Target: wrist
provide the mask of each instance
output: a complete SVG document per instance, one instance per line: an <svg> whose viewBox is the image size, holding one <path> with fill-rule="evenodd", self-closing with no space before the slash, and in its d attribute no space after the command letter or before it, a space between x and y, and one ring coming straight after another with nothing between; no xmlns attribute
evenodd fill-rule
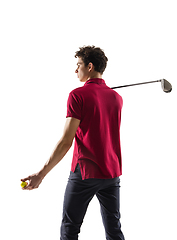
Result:
<svg viewBox="0 0 177 240"><path fill-rule="evenodd" d="M42 169L38 172L38 176L42 179L48 174L46 173L45 173L44 169Z"/></svg>

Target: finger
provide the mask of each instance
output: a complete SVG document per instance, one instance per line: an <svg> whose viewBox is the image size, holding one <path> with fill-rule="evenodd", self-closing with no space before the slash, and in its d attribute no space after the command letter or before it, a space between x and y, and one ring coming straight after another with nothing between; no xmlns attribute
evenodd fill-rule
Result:
<svg viewBox="0 0 177 240"><path fill-rule="evenodd" d="M27 186L22 189L24 190L32 190L32 187L31 186Z"/></svg>
<svg viewBox="0 0 177 240"><path fill-rule="evenodd" d="M28 189L29 185L28 183L27 185L21 188L24 190Z"/></svg>
<svg viewBox="0 0 177 240"><path fill-rule="evenodd" d="M31 177L29 176L26 178L21 179L21 181L26 182L24 181L30 180Z"/></svg>
<svg viewBox="0 0 177 240"><path fill-rule="evenodd" d="M28 189L31 183L31 180L30 180L27 182L28 179L26 178L21 180L25 180L24 182L28 184L26 186L22 187L23 190L25 190ZM25 179L26 179L26 180Z"/></svg>
<svg viewBox="0 0 177 240"><path fill-rule="evenodd" d="M28 185L23 188L23 190L31 190L35 189L35 185L34 187L31 183L31 181Z"/></svg>
<svg viewBox="0 0 177 240"><path fill-rule="evenodd" d="M24 182L29 179L26 178L21 179L22 182Z"/></svg>

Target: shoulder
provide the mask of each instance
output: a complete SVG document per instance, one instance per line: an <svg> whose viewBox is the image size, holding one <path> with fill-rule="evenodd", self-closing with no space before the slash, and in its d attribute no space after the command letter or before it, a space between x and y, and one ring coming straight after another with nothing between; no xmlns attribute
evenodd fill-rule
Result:
<svg viewBox="0 0 177 240"><path fill-rule="evenodd" d="M116 91L112 89L110 90L117 96L121 98L122 98L120 94L119 96L119 93Z"/></svg>
<svg viewBox="0 0 177 240"><path fill-rule="evenodd" d="M110 93L120 98L122 98L119 94L118 92L111 88L106 85L104 86L108 89L106 90L109 90Z"/></svg>
<svg viewBox="0 0 177 240"><path fill-rule="evenodd" d="M84 86L80 87L74 89L69 93L69 97L73 98L77 98L78 99L83 100L84 96L88 94L86 94L87 91Z"/></svg>
<svg viewBox="0 0 177 240"><path fill-rule="evenodd" d="M70 95L78 95L82 93L84 88L85 87L80 87L73 89L70 93Z"/></svg>
<svg viewBox="0 0 177 240"><path fill-rule="evenodd" d="M111 91L114 96L115 100L116 99L121 103L123 103L123 99L121 95L114 90L110 88Z"/></svg>
<svg viewBox="0 0 177 240"><path fill-rule="evenodd" d="M78 87L80 88L73 89L69 94L68 101L69 103L73 103L74 102L78 104L78 103L81 104L82 104L83 100L83 93L82 95L83 90L81 89L84 87Z"/></svg>

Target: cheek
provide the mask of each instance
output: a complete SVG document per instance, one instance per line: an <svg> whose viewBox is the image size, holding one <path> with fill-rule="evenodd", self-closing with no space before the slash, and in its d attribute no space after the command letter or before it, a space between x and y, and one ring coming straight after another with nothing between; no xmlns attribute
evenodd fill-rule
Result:
<svg viewBox="0 0 177 240"><path fill-rule="evenodd" d="M87 69L83 68L81 68L81 70L82 74L87 75Z"/></svg>
<svg viewBox="0 0 177 240"><path fill-rule="evenodd" d="M79 74L82 75L83 75L83 70L81 69L79 69Z"/></svg>

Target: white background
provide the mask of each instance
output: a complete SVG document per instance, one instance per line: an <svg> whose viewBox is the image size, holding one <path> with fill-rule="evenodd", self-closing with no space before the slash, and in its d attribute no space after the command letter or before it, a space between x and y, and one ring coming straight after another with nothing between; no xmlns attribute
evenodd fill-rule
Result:
<svg viewBox="0 0 177 240"><path fill-rule="evenodd" d="M123 164L123 174L121 178L121 219L122 227L126 240L158 240L177 240L176 225L177 203L176 184L176 164L177 156L176 152L177 116L176 110L177 96L177 43L176 25L177 21L177 7L175 0L121 1L112 0L108 1L98 0L83 1L75 0L56 1L24 0L2 0L0 4L0 112L0 156L1 166L0 171L1 197L0 208L1 228L0 235L3 240L15 239L22 240L41 239L46 240L50 239L55 240L59 238L63 199L65 189L70 170L73 147L60 163L46 177L38 189L31 191L22 191L20 185L20 179L37 172L41 169L49 157L62 134L65 121L66 109L66 101L71 90L82 85L78 80L75 71L77 61L74 57L75 52L83 45L94 45L102 48L109 60L107 68L103 76L108 86L113 86L146 81L150 81L166 78L173 86L173 92L164 94L159 83L126 88L117 90L124 100L122 115L121 136ZM106 239L100 213L98 200L94 198L90 204L81 231L80 240L98 240Z"/></svg>

